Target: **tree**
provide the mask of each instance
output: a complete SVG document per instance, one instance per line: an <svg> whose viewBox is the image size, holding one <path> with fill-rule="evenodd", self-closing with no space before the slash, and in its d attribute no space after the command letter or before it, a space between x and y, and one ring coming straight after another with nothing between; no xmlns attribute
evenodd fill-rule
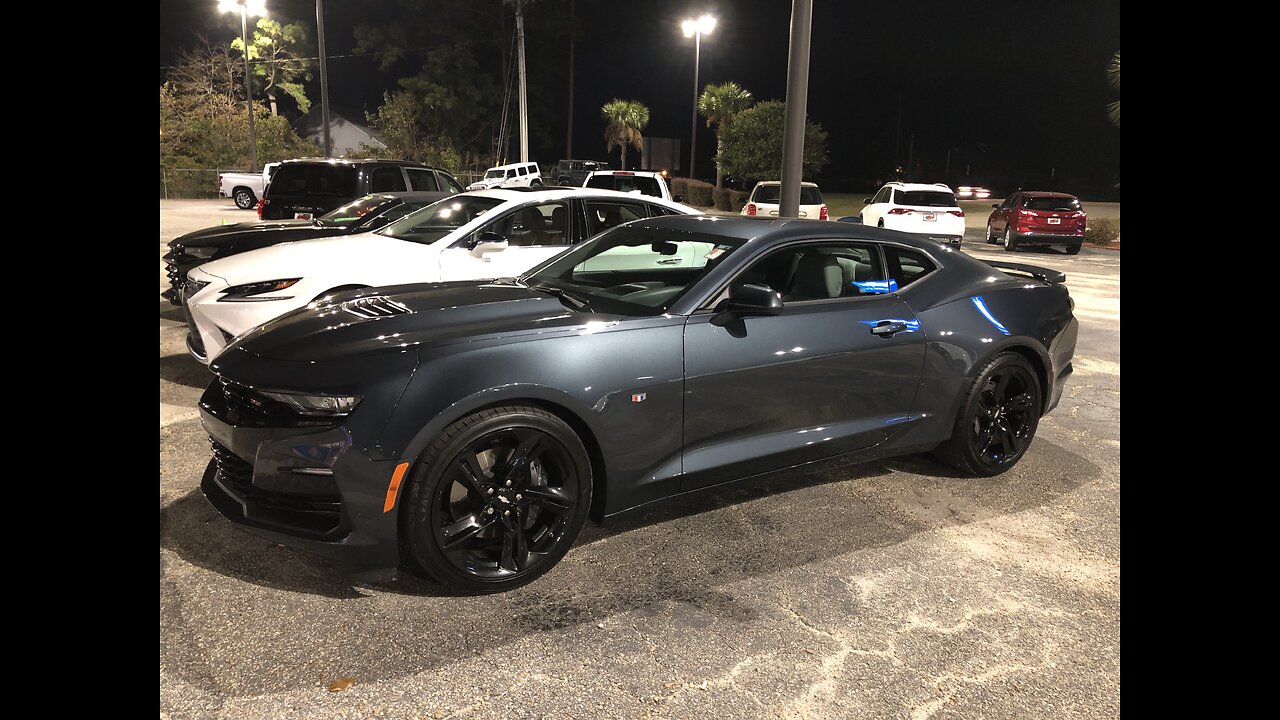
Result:
<svg viewBox="0 0 1280 720"><path fill-rule="evenodd" d="M461 166L461 159L457 150L449 141L433 136L423 121L432 113L428 103L411 91L384 92L384 102L376 113L366 113L367 120L385 141L387 146L384 154L388 157L418 161L456 171Z"/></svg>
<svg viewBox="0 0 1280 720"><path fill-rule="evenodd" d="M643 137L641 132L649 123L649 108L638 101L624 100L615 98L601 107L602 116L607 122L604 135L607 153L617 146L621 148L621 169L626 169L627 146L631 145L638 150L643 150Z"/></svg>
<svg viewBox="0 0 1280 720"><path fill-rule="evenodd" d="M304 114L310 108L311 102L307 97L301 81L310 80L309 63L299 51L304 46L309 44L309 29L300 23L282 25L275 20L259 18L248 50L253 76L263 83L262 93L266 98L273 116L278 115L278 95L281 91L293 99ZM241 38L236 38L231 45L232 49L244 55L244 44Z"/></svg>
<svg viewBox="0 0 1280 720"><path fill-rule="evenodd" d="M1116 51L1111 60L1106 70L1106 78L1111 87L1119 91L1120 89L1120 51ZM1107 114L1112 123L1120 128L1120 101L1118 100L1107 105Z"/></svg>
<svg viewBox="0 0 1280 720"><path fill-rule="evenodd" d="M737 115L732 123L725 128L722 135L721 162L726 172L747 181L779 179L781 175L783 135L785 122L785 104L779 101L766 101L744 110ZM804 142L803 175L808 178L816 175L827 162L826 147L826 133L819 124L806 120Z"/></svg>
<svg viewBox="0 0 1280 720"><path fill-rule="evenodd" d="M698 111L707 119L707 127L712 127L715 123L717 136L716 175L716 188L722 188L724 174L721 157L724 147L724 133L738 114L749 107L754 100L751 93L734 82L730 81L719 85L707 84L698 101Z"/></svg>

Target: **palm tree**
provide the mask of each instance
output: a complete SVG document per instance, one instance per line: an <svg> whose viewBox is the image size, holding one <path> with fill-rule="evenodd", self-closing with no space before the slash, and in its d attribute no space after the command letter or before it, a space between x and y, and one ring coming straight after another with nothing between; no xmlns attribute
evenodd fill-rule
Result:
<svg viewBox="0 0 1280 720"><path fill-rule="evenodd" d="M638 151L643 149L643 137L641 132L649 123L649 109L644 104L637 101L623 100L616 98L602 106L602 115L607 123L604 136L606 143L606 152L611 151L615 145L621 148L621 169L626 169L627 145L634 146Z"/></svg>
<svg viewBox="0 0 1280 720"><path fill-rule="evenodd" d="M724 131L732 122L736 115L750 106L754 100L752 94L734 82L730 81L719 85L707 84L698 101L698 112L707 119L707 126L716 125L717 145L716 166L716 188L723 188L723 174L720 161L720 155L723 148Z"/></svg>
<svg viewBox="0 0 1280 720"><path fill-rule="evenodd" d="M1109 84L1118 91L1120 88L1120 51L1117 51L1114 55L1106 70L1106 76ZM1118 100L1108 104L1107 109L1108 116L1112 123L1119 127L1120 125L1120 101Z"/></svg>

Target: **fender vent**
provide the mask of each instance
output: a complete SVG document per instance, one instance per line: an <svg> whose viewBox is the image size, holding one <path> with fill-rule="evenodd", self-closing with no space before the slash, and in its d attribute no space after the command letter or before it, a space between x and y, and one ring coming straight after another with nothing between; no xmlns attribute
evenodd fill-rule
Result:
<svg viewBox="0 0 1280 720"><path fill-rule="evenodd" d="M341 306L344 311L361 318L372 319L407 314L411 312L405 305L382 296L370 296L344 302Z"/></svg>

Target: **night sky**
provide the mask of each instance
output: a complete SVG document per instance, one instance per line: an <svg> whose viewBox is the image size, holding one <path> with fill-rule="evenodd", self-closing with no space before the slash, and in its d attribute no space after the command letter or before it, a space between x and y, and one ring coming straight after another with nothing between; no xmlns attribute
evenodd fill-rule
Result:
<svg viewBox="0 0 1280 720"><path fill-rule="evenodd" d="M827 191L873 191L895 164L906 166L910 151L916 180L989 185L999 194L1019 187L1063 190L1094 199L1119 198L1121 132L1107 122L1104 105L1120 96L1105 83L1104 68L1120 45L1119 0L1078 0L1072 3L1004 0L969 3L939 0L890 3L814 0L808 115L828 132L829 163L817 179ZM693 100L693 41L680 33L680 21L709 11L719 19L715 32L703 39L699 85L734 80L761 99L785 99L791 2L784 0L713 1L657 0L622 3L609 0L576 0L576 11L585 33L576 43L573 156L618 161L617 151L606 155L599 107L613 97L640 100L652 110L646 136L678 138L687 143ZM376 109L384 90L394 88L396 76L381 74L371 57L351 57L354 24L393 21L397 14L394 0L328 1L325 6L331 106ZM238 34L238 20L216 13L216 0L161 0L160 73L178 48L193 45L198 34L226 42ZM568 49L562 37L553 42L562 49L560 67L528 69L555 78L542 102L553 108L543 143L532 146L531 157L546 166L565 156ZM268 11L278 20L315 22L314 0L267 0ZM713 179L715 135L699 119L698 176ZM527 7L532 15L543 5L570 0L538 0ZM318 102L318 82L310 96Z"/></svg>

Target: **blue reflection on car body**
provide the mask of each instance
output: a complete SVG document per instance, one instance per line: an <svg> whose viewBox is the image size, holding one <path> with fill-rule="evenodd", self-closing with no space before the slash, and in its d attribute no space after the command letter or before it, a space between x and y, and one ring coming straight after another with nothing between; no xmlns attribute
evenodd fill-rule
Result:
<svg viewBox="0 0 1280 720"><path fill-rule="evenodd" d="M973 296L972 301L975 306L984 317L1003 334L1007 336L1011 334L1009 330L995 318L985 304L984 299L980 296Z"/></svg>

